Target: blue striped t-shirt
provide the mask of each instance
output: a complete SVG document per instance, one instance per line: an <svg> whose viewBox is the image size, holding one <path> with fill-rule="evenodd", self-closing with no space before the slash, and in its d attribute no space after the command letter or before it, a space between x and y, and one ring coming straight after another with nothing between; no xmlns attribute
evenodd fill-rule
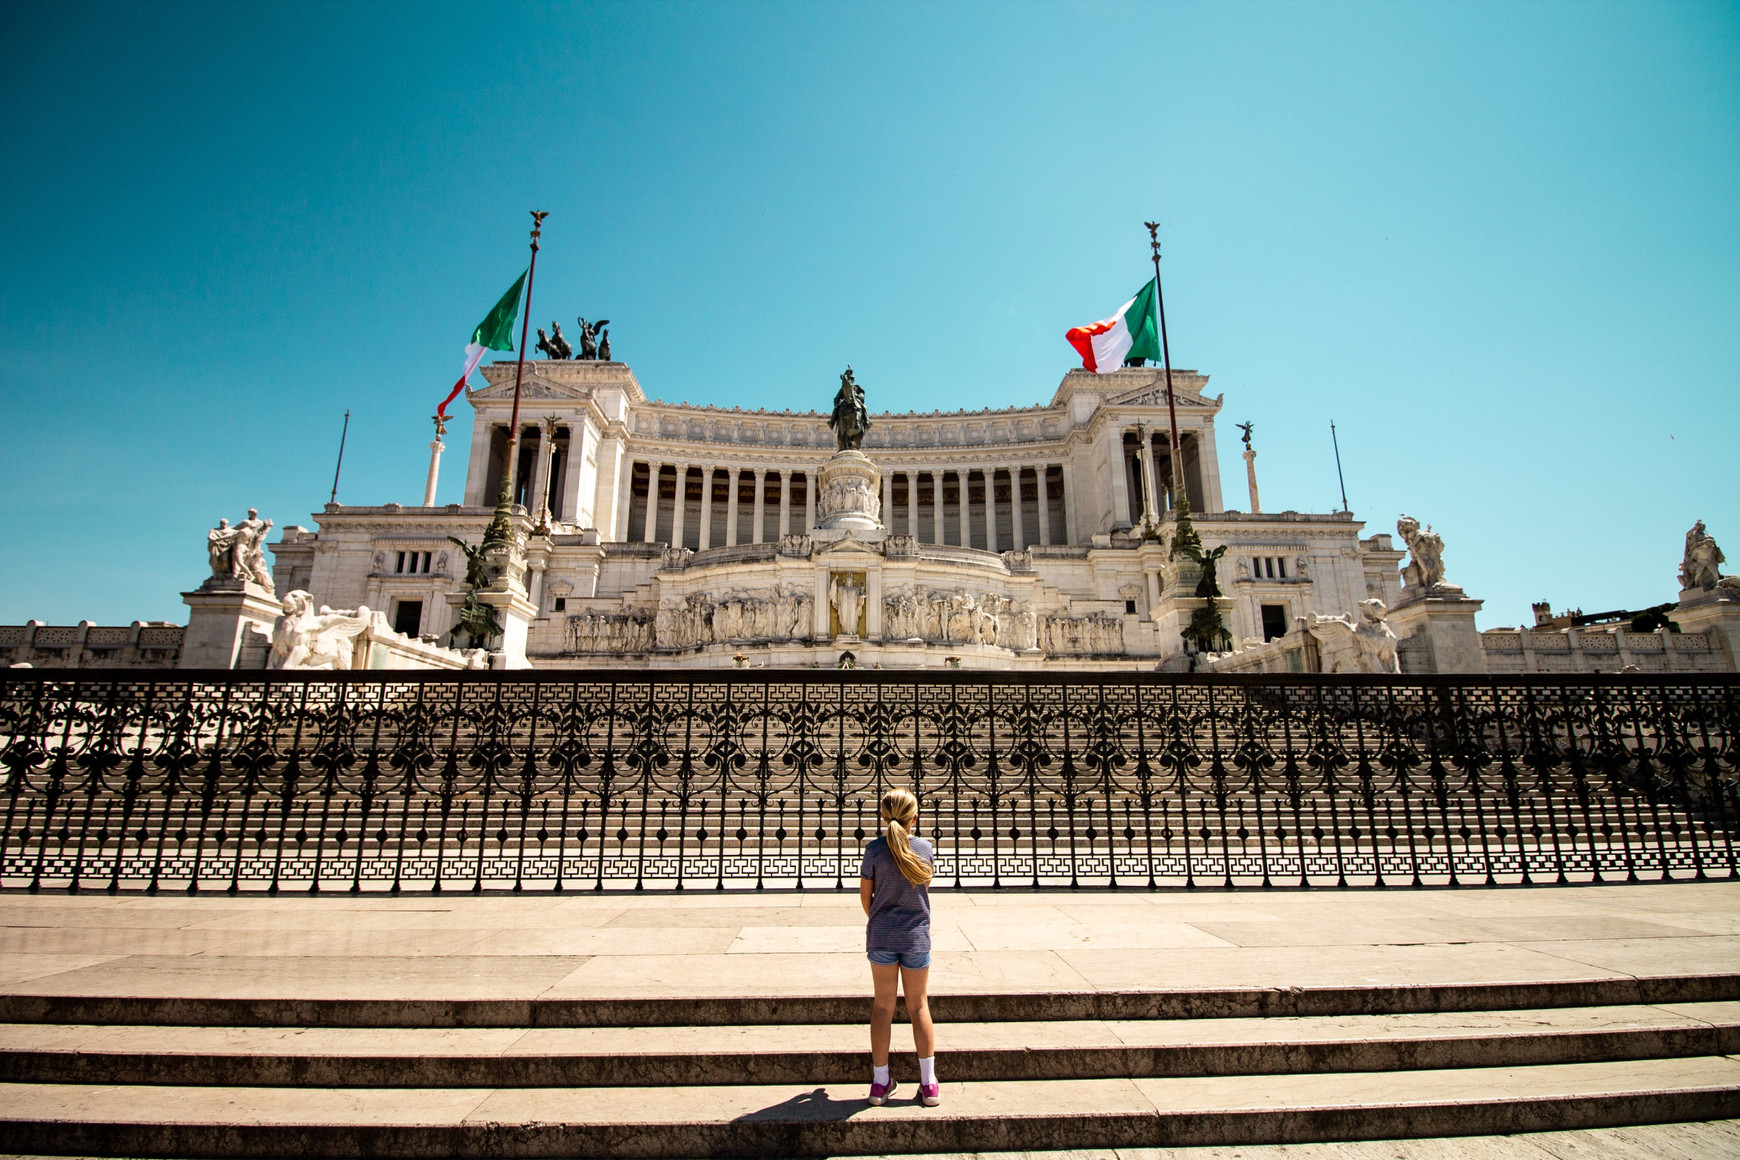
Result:
<svg viewBox="0 0 1740 1160"><path fill-rule="evenodd" d="M878 837L866 845L860 871L861 878L873 882L871 905L867 923L866 950L917 953L930 952L930 910L927 886L914 886L902 874L885 838ZM915 837L910 840L911 851L921 860L934 866L934 850L929 840Z"/></svg>

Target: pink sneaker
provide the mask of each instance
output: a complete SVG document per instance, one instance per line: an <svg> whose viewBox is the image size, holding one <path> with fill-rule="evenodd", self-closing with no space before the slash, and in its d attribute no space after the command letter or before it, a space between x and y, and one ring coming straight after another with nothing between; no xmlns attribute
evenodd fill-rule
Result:
<svg viewBox="0 0 1740 1160"><path fill-rule="evenodd" d="M935 1107L940 1105L940 1084L924 1084L920 1083L919 1088L920 1100L925 1107Z"/></svg>
<svg viewBox="0 0 1740 1160"><path fill-rule="evenodd" d="M885 1085L874 1082L871 1086L868 1102L871 1106L882 1106L890 1099L898 1087L898 1083L891 1077L889 1083Z"/></svg>

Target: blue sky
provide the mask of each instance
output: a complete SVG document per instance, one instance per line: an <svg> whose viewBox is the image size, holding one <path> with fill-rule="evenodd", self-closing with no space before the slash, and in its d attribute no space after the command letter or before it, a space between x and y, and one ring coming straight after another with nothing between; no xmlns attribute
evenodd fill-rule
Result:
<svg viewBox="0 0 1740 1160"><path fill-rule="evenodd" d="M442 5L425 4L6 5L0 12L0 112L11 147L0 178L0 318L14 351L0 374L6 419L0 483L0 623L186 619L178 594L202 579L204 529L253 505L282 526L302 522L328 498L342 412L353 411L340 501L419 501L433 406L453 378L464 336L523 267L528 208L548 209L533 321L609 316L614 350L653 396L727 405L816 408L850 361L876 410L1005 406L1047 401L1073 360L1062 331L1105 315L1146 280L1144 218L1161 220L1174 365L1204 370L1226 398L1221 446L1229 504L1245 507L1233 421L1254 420L1265 508L1331 511L1339 501L1327 423L1337 422L1352 509L1380 532L1406 510L1444 534L1448 577L1487 602L1482 627L1525 622L1535 598L1595 610L1670 601L1685 528L1700 517L1740 564L1740 8L1731 3ZM462 490L463 435L445 465L443 503Z"/></svg>

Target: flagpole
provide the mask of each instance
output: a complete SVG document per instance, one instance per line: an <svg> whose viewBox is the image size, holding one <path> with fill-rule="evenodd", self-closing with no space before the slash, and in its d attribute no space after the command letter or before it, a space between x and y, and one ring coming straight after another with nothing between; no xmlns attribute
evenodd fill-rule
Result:
<svg viewBox="0 0 1740 1160"><path fill-rule="evenodd" d="M338 451L334 480L329 501L331 503L336 503L336 495L338 488L339 478L342 467L342 462L348 430L349 411L347 407L344 417L341 433L341 442Z"/></svg>
<svg viewBox="0 0 1740 1160"><path fill-rule="evenodd" d="M526 345L528 335L536 257L539 251L542 221L548 216L548 211L530 211L535 221L530 236L531 261L528 269L522 317L522 334L518 353L507 465L504 473L502 492L497 505L511 504L516 474L520 436L519 417Z"/></svg>
<svg viewBox="0 0 1740 1160"><path fill-rule="evenodd" d="M1189 506L1188 491L1185 485L1181 442L1178 432L1160 273L1160 244L1157 239L1158 222L1145 222L1145 226L1150 234L1152 259L1155 273L1156 303L1159 320L1169 418L1172 466L1172 480L1181 529L1179 539L1184 538L1184 533L1194 534L1189 523Z"/></svg>

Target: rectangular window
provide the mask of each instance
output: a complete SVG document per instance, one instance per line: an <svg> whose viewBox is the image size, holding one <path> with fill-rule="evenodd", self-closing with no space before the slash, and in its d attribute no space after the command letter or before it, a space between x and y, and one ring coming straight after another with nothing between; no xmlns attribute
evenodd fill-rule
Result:
<svg viewBox="0 0 1740 1160"><path fill-rule="evenodd" d="M1285 558L1277 558L1277 563L1278 577L1283 580L1287 578L1286 566L1286 562Z"/></svg>
<svg viewBox="0 0 1740 1160"><path fill-rule="evenodd" d="M395 631L410 636L417 636L420 632L423 605L422 601L401 600L397 604L393 623Z"/></svg>
<svg viewBox="0 0 1740 1160"><path fill-rule="evenodd" d="M395 572L401 574L406 571L406 561L407 553L401 551L397 553L396 560Z"/></svg>
<svg viewBox="0 0 1740 1160"><path fill-rule="evenodd" d="M566 597L555 597L553 601L553 610L557 612L561 612L565 611L566 601Z"/></svg>
<svg viewBox="0 0 1740 1160"><path fill-rule="evenodd" d="M401 574L428 574L432 567L432 552L405 552L401 551L396 554L396 561L395 572Z"/></svg>
<svg viewBox="0 0 1740 1160"><path fill-rule="evenodd" d="M1266 604L1261 606L1262 623L1265 643L1286 635L1289 630L1287 606Z"/></svg>
<svg viewBox="0 0 1740 1160"><path fill-rule="evenodd" d="M1135 600L1125 600L1125 613L1129 615L1133 615L1137 613L1137 606Z"/></svg>

